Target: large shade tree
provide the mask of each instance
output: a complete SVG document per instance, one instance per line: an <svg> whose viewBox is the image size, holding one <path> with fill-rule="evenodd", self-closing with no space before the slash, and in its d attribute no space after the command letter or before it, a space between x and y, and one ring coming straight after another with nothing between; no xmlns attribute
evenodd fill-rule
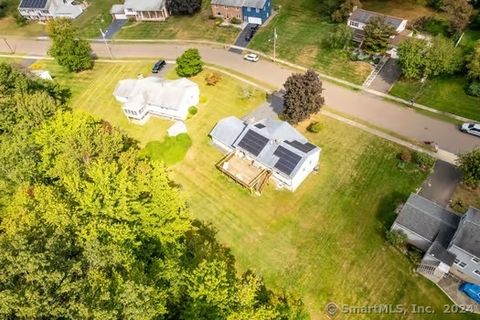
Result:
<svg viewBox="0 0 480 320"><path fill-rule="evenodd" d="M389 38L395 34L394 28L386 22L384 18L380 16L376 16L368 20L363 30L365 34L364 39L362 46L367 52L374 53L382 53L388 48Z"/></svg>
<svg viewBox="0 0 480 320"><path fill-rule="evenodd" d="M322 95L323 88L322 87L322 83L317 73L313 70L309 70L304 74L292 74L287 80L284 85L286 92L284 96L284 115L287 121L294 124L307 119L313 114L319 112L325 101Z"/></svg>
<svg viewBox="0 0 480 320"><path fill-rule="evenodd" d="M462 180L468 185L475 188L480 185L480 147L469 152L460 155L458 161L459 168L462 174Z"/></svg>
<svg viewBox="0 0 480 320"><path fill-rule="evenodd" d="M266 288L261 278L250 272L238 277L234 259L229 250L217 242L213 228L192 219L183 198L167 175L164 164L141 158L136 142L106 122L79 112L70 112L62 101L60 90L52 90L43 81L32 80L18 72L0 68L1 85L16 99L0 99L11 110L19 110L19 116L12 119L0 134L0 155L7 149L14 157L2 156L2 166L13 168L24 160L29 170L17 170L18 180L0 174L0 266L0 319L7 319L221 319L306 319L301 303L287 295L275 294ZM14 137L25 137L28 147L16 154L16 149L23 144L9 145ZM29 116L39 118L30 121Z"/></svg>
<svg viewBox="0 0 480 320"><path fill-rule="evenodd" d="M52 39L52 44L48 52L53 57L54 57L58 64L64 67L71 72L76 72L93 68L93 59L90 45L87 41L80 38L78 31L72 24L71 20L65 19L56 19L48 22L47 27L48 36Z"/></svg>
<svg viewBox="0 0 480 320"><path fill-rule="evenodd" d="M473 12L473 8L471 4L466 0L442 0L442 8L446 13L448 17L449 23L449 29L451 33L458 33L464 30L470 22L470 18Z"/></svg>
<svg viewBox="0 0 480 320"><path fill-rule="evenodd" d="M177 58L176 62L177 64L175 69L178 76L185 77L189 77L199 74L203 69L203 63L199 52L197 48L192 48L185 51L181 56Z"/></svg>
<svg viewBox="0 0 480 320"><path fill-rule="evenodd" d="M202 4L202 0L167 0L166 4L167 8L168 11L173 15L192 15L200 11Z"/></svg>

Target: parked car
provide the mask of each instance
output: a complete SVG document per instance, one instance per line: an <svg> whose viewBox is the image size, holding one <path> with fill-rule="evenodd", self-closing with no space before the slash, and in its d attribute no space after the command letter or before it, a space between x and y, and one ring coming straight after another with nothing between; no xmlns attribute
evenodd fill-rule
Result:
<svg viewBox="0 0 480 320"><path fill-rule="evenodd" d="M244 59L248 61L255 62L257 62L259 60L259 56L255 54L248 54L244 56Z"/></svg>
<svg viewBox="0 0 480 320"><path fill-rule="evenodd" d="M460 126L460 130L463 132L478 136L480 136L480 124L469 123L465 123Z"/></svg>
<svg viewBox="0 0 480 320"><path fill-rule="evenodd" d="M472 299L478 303L480 303L480 286L472 283L464 282L466 283L461 284L458 290L464 293Z"/></svg>
<svg viewBox="0 0 480 320"><path fill-rule="evenodd" d="M154 65L152 69L152 73L157 73L162 69L163 69L166 64L167 63L163 60L158 60L160 61L157 61Z"/></svg>

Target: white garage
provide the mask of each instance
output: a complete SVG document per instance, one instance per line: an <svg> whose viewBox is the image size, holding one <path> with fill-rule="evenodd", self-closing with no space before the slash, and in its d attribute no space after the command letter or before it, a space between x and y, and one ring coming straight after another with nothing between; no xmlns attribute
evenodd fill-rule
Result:
<svg viewBox="0 0 480 320"><path fill-rule="evenodd" d="M115 20L123 20L128 19L126 15L125 14L125 9L124 5L116 4L114 5L113 5L110 11L110 12Z"/></svg>
<svg viewBox="0 0 480 320"><path fill-rule="evenodd" d="M261 25L262 23L262 19L258 17L248 17L248 23Z"/></svg>

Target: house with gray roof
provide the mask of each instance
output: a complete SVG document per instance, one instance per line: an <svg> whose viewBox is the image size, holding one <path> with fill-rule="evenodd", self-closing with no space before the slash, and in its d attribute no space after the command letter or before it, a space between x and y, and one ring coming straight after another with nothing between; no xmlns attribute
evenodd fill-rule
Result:
<svg viewBox="0 0 480 320"><path fill-rule="evenodd" d="M227 20L234 18L238 19L243 22L261 25L271 16L272 8L272 0L212 0L211 3L212 15L216 17L220 17Z"/></svg>
<svg viewBox="0 0 480 320"><path fill-rule="evenodd" d="M480 284L480 210L471 207L462 217L416 194L411 194L409 198L400 211L390 230L402 231L407 237L407 242L425 252L423 259L417 270L432 281L437 282L446 274L451 273L464 280L473 283Z"/></svg>
<svg viewBox="0 0 480 320"><path fill-rule="evenodd" d="M318 167L321 149L311 143L293 127L285 121L266 119L250 123L232 116L220 120L210 133L213 144L225 152L247 163L245 170L255 167L259 169L268 171L277 186L294 192L307 177L311 173ZM241 172L236 172L237 177L247 175ZM230 166L231 160L226 166Z"/></svg>
<svg viewBox="0 0 480 320"><path fill-rule="evenodd" d="M170 16L166 7L166 0L125 0L124 4L114 4L111 9L110 13L114 19L126 19L138 21L164 21Z"/></svg>
<svg viewBox="0 0 480 320"><path fill-rule="evenodd" d="M21 15L28 20L45 21L58 18L75 19L83 13L87 6L85 3L78 4L73 0L21 0L18 6L18 10Z"/></svg>

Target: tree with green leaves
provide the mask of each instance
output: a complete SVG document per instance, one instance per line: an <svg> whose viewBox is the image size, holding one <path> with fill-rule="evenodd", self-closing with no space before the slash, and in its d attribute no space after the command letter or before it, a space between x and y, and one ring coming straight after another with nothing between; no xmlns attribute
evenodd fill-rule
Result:
<svg viewBox="0 0 480 320"><path fill-rule="evenodd" d="M388 47L390 37L394 35L395 31L393 27L387 23L384 18L380 16L376 16L368 20L363 30L365 34L364 39L362 46L367 52L374 53L383 53Z"/></svg>
<svg viewBox="0 0 480 320"><path fill-rule="evenodd" d="M200 55L198 49L192 48L185 51L181 56L176 59L176 72L178 76L185 77L191 77L196 75L203 70L203 63Z"/></svg>
<svg viewBox="0 0 480 320"><path fill-rule="evenodd" d="M284 85L286 92L284 96L284 107L285 105L284 115L287 121L294 124L307 119L313 114L319 112L324 103L322 83L317 73L313 70L309 70L304 74L292 74L286 81Z"/></svg>
<svg viewBox="0 0 480 320"><path fill-rule="evenodd" d="M466 65L468 72L467 70L467 75L469 79L474 80L480 80L480 40L476 40L475 46L473 52L469 55L467 65Z"/></svg>
<svg viewBox="0 0 480 320"><path fill-rule="evenodd" d="M327 36L326 40L325 40L328 46L332 49L346 49L351 46L353 34L353 30L345 24L341 24L341 25L336 26L335 31Z"/></svg>
<svg viewBox="0 0 480 320"><path fill-rule="evenodd" d="M451 33L460 33L466 28L470 21L470 18L473 12L473 8L467 0L442 0L442 10L446 12L449 22L449 29Z"/></svg>
<svg viewBox="0 0 480 320"><path fill-rule="evenodd" d="M459 155L458 162L459 168L462 174L462 180L468 185L476 189L480 184L480 147L469 152Z"/></svg>
<svg viewBox="0 0 480 320"><path fill-rule="evenodd" d="M173 15L192 15L200 11L200 10L202 6L202 0L167 0L166 5L167 8L169 12Z"/></svg>
<svg viewBox="0 0 480 320"><path fill-rule="evenodd" d="M441 36L437 36L430 45L425 40L415 39L408 39L399 45L398 49L399 61L403 74L406 78L417 79L433 76L433 77L441 75L452 74L461 68L463 59L461 50L455 47L454 43L450 40Z"/></svg>
<svg viewBox="0 0 480 320"><path fill-rule="evenodd" d="M86 40L80 39L77 31L73 25L71 20L65 19L57 19L53 20L50 20L47 25L47 31L49 36L52 40L52 44L48 52L53 57L54 57L58 64L64 67L71 72L78 72L84 70L91 69L93 66L93 57L92 57L90 44Z"/></svg>
<svg viewBox="0 0 480 320"><path fill-rule="evenodd" d="M333 22L340 23L347 21L347 20L349 16L352 12L355 7L360 8L362 7L360 0L345 0L340 4L339 8L332 13L331 18Z"/></svg>

